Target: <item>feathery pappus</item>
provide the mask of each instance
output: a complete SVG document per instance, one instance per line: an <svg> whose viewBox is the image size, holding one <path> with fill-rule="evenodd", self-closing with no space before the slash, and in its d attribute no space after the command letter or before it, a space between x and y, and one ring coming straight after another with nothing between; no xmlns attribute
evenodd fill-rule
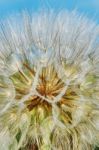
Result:
<svg viewBox="0 0 99 150"><path fill-rule="evenodd" d="M58 13L51 11L49 12L45 11L31 14L25 12L8 18L0 22L0 150L94 150L95 146L99 146L99 26L95 23L82 15L80 15L76 12L61 11Z"/></svg>

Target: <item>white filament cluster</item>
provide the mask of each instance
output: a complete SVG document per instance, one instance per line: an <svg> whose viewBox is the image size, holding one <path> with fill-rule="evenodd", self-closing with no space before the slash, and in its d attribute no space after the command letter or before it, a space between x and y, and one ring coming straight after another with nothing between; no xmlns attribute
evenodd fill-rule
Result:
<svg viewBox="0 0 99 150"><path fill-rule="evenodd" d="M0 150L17 150L23 147L29 149L27 146L30 141L34 144L38 145L39 150L62 150L92 150L95 145L99 145L99 26L85 17L81 16L75 11L70 12L66 11L62 11L57 14L51 11L49 12L40 12L30 15L26 12L23 13L15 17L9 17L9 19L2 21L0 25L0 136ZM49 70L45 80L47 81L51 78L54 84L57 84L57 79L64 84L64 87L59 86L59 91L57 95L50 97L42 95L37 89L40 82L40 75L43 69ZM38 96L42 103L42 105L33 107L31 111L27 109L27 105L30 101L30 97ZM47 104L49 110L43 109L43 104ZM70 89L73 94L68 94ZM54 71L50 71L53 67ZM54 70L57 74L56 78ZM41 136L43 142L40 141ZM27 70L30 70L29 74ZM50 88L53 88L52 84ZM51 106L51 112L49 111ZM49 69L51 65L51 69ZM50 73L52 73L50 77Z"/></svg>

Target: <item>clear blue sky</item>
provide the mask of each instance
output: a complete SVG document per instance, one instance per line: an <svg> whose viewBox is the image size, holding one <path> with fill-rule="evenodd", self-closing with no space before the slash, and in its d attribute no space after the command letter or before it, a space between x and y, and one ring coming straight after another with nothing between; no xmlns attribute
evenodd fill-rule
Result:
<svg viewBox="0 0 99 150"><path fill-rule="evenodd" d="M9 14L16 13L14 12L19 12L24 9L30 10L34 10L35 12L37 9L44 8L52 8L56 10L56 11L60 9L67 9L71 10L72 9L76 9L80 12L82 12L91 18L95 18L95 19L99 24L99 0L0 0L0 18L4 17L2 16L7 16Z"/></svg>

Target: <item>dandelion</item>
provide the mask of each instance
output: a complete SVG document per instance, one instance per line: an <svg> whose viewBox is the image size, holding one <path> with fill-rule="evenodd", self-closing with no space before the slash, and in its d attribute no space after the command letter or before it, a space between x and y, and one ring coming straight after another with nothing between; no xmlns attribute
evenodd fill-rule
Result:
<svg viewBox="0 0 99 150"><path fill-rule="evenodd" d="M49 12L40 12L30 15L26 12L23 13L0 22L0 150L91 150L99 145L99 27L92 21L74 11L70 12L66 11L62 11L56 14L57 13L51 11Z"/></svg>

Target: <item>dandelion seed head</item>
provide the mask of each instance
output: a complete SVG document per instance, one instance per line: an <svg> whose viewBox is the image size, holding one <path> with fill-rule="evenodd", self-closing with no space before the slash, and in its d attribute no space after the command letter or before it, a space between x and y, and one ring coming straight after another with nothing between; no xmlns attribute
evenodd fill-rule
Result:
<svg viewBox="0 0 99 150"><path fill-rule="evenodd" d="M68 12L62 11L58 13L52 12L43 12L30 15L26 12L15 17L10 18L2 22L0 26L0 98L0 136L8 141L3 141L0 137L1 150L13 150L24 149L29 150L33 149L46 150L73 150L90 150L94 148L94 146L99 144L99 104L98 106L99 96L99 49L98 39L99 33L99 27L93 22L75 12Z"/></svg>

